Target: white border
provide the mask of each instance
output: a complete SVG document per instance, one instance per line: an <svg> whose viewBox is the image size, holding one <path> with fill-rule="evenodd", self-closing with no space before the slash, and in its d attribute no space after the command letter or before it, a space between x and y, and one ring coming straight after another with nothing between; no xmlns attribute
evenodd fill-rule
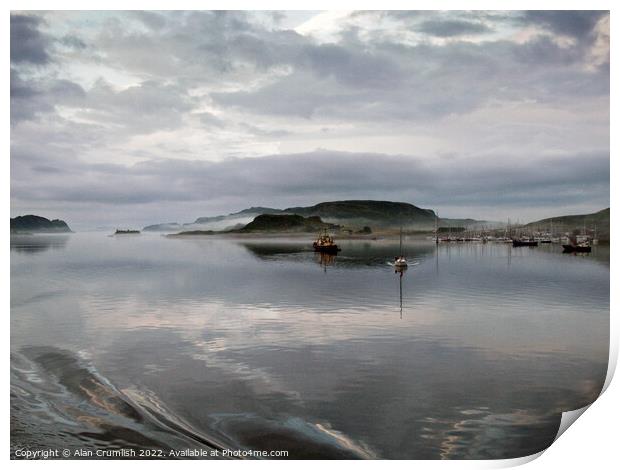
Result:
<svg viewBox="0 0 620 470"><path fill-rule="evenodd" d="M616 14L613 2L598 0L583 1L567 0L561 2L545 0L464 1L448 0L429 2L384 0L380 2L364 0L355 1L317 0L310 2L260 1L252 2L241 0L215 1L177 0L173 2L161 0L144 1L95 0L87 2L72 0L53 1L33 0L5 1L2 34L2 58L6 68L2 76L4 92L1 96L3 129L2 184L1 189L5 198L2 215L7 226L10 215L10 169L9 66L9 10L82 9L210 9L301 10L398 9L436 10L443 9L493 10L566 9L611 10L611 35L612 39L611 58L611 83L616 82L618 58L613 45ZM579 424L571 427L548 449L540 455L511 460L494 461L371 461L358 463L366 466L388 465L392 467L441 468L498 468L519 465L529 462L528 468L536 469L561 468L566 469L605 468L618 459L614 427L620 396L620 385L610 381L617 363L618 347L618 328L616 318L616 276L611 272L611 328L610 367L603 394L579 419ZM10 266L9 227L1 231L3 267L2 271L3 307L2 312L5 353L1 359L5 369L2 378L5 394L3 437L7 445L6 456L8 460L10 408L8 390L9 386L9 324ZM313 467L317 465L316 461L303 462L253 461L251 465L244 462L195 462L183 461L183 465L209 466L224 465L229 468L245 465L266 468ZM82 468L86 462L47 461L43 462L10 461L10 465L47 465L51 468ZM116 467L152 466L160 467L170 462L142 462L124 461L112 463ZM616 119L617 96L612 86L611 99L611 130ZM321 462L320 465L344 467L358 465L357 461ZM110 461L95 461L87 463L96 467L110 466ZM611 200L615 209L618 193L611 185ZM616 218L611 214L612 235L618 233ZM617 147L617 139L611 132L611 155ZM612 180L617 171L614 159L610 158ZM611 265L616 266L616 251L611 247Z"/></svg>

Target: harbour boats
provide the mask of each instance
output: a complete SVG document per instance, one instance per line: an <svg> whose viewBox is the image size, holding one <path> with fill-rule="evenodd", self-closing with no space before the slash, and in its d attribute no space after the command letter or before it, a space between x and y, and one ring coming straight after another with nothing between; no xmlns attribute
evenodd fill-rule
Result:
<svg viewBox="0 0 620 470"><path fill-rule="evenodd" d="M581 235L568 236L568 244L563 244L563 253L590 253L592 249L591 247L592 243L592 238L588 235L584 222L584 226Z"/></svg>
<svg viewBox="0 0 620 470"><path fill-rule="evenodd" d="M318 235L317 240L313 244L314 251L323 253L336 254L341 250L334 241L332 236L329 235L327 229L324 229L324 231Z"/></svg>
<svg viewBox="0 0 620 470"><path fill-rule="evenodd" d="M530 246L528 247L538 246L538 241L530 239L526 240L522 239L513 239L512 241L513 247L515 247Z"/></svg>

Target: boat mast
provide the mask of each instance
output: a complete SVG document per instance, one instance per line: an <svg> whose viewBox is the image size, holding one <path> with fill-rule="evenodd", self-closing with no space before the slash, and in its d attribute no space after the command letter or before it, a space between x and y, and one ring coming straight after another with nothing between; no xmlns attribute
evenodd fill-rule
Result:
<svg viewBox="0 0 620 470"><path fill-rule="evenodd" d="M403 254L402 251L402 226L401 224L400 231L400 240L399 251L399 255L402 259Z"/></svg>
<svg viewBox="0 0 620 470"><path fill-rule="evenodd" d="M551 218L551 224L550 237L554 237L553 220L553 218Z"/></svg>

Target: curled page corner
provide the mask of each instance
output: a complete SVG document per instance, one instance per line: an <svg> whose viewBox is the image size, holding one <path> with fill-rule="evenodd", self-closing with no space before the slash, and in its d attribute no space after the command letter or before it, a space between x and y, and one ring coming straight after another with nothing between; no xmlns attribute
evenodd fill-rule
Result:
<svg viewBox="0 0 620 470"><path fill-rule="evenodd" d="M583 407L575 410L566 411L562 413L560 425L553 442L557 441L557 440L581 415L595 402L593 402ZM605 381L597 399L606 391L614 375L617 364L618 354L618 343L611 340L610 345L608 367Z"/></svg>
<svg viewBox="0 0 620 470"><path fill-rule="evenodd" d="M562 413L560 425L557 433L555 437L553 442L557 441L557 440L579 417L592 405L589 404L581 408L574 410L567 411Z"/></svg>
<svg viewBox="0 0 620 470"><path fill-rule="evenodd" d="M540 451L526 456L509 459L499 461L495 461L497 465L496 464L495 468L510 468L519 466L524 465L536 459L542 455L547 449L544 449Z"/></svg>
<svg viewBox="0 0 620 470"><path fill-rule="evenodd" d="M583 407L575 410L566 411L562 413L560 425L553 442L555 442L578 418L595 402L593 402ZM608 387L614 375L617 362L617 345L612 344L610 348L610 352L606 379L599 395L599 397L603 394Z"/></svg>

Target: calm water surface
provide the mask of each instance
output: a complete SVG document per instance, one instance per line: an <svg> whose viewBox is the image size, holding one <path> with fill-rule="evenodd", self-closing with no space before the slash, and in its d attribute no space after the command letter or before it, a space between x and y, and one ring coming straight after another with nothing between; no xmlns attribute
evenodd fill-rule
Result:
<svg viewBox="0 0 620 470"><path fill-rule="evenodd" d="M331 259L309 251L311 239L241 240L211 238L169 239L156 235L114 237L92 234L11 237L11 448L160 449L241 449L288 450L291 458L394 458L417 459L509 458L531 454L549 446L558 430L561 411L584 407L598 396L606 375L609 337L609 247L598 246L590 256L562 255L557 246L513 248L503 244L436 245L422 240L406 240L406 255L414 264L401 276L388 263L398 251L398 241L342 241L342 253Z"/></svg>

